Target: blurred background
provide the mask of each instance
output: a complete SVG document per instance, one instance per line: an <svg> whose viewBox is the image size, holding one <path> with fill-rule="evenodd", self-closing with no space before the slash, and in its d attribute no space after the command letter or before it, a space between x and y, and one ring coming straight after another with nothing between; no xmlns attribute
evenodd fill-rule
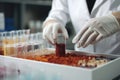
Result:
<svg viewBox="0 0 120 80"><path fill-rule="evenodd" d="M2 28L0 31L8 31L14 30L25 29L30 29L31 31L31 33L42 32L42 24L45 19L48 15L49 12L51 8L52 0L0 0L0 13L3 13L4 15L4 20L5 26L4 30ZM71 41L75 33L71 23L70 21L66 26L67 30L68 30L69 36L70 37L69 40L65 41L67 42L67 44L66 48L69 49L73 50L74 49L73 45ZM3 23L2 21L1 23Z"/></svg>

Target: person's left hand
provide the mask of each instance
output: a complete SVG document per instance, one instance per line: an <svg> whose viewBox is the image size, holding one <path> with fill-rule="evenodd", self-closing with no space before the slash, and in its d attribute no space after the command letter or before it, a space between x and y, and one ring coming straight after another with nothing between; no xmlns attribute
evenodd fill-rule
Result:
<svg viewBox="0 0 120 80"><path fill-rule="evenodd" d="M77 47L82 47L80 46L85 47L86 47L90 44L94 44L100 40L106 37L106 36L110 36L111 35L119 30L120 30L120 26L116 18L112 15L107 15L109 16L98 17L100 18L94 18L87 22L87 23L83 28L83 30L82 28L74 38L72 41L73 43L77 43Z"/></svg>

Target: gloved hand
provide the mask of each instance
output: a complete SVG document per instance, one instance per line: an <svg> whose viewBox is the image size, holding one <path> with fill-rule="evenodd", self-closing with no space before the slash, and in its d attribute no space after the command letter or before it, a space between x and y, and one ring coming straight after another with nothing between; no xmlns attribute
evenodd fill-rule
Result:
<svg viewBox="0 0 120 80"><path fill-rule="evenodd" d="M62 34L66 40L67 38L68 40L68 35L67 31L64 26L61 25L57 22L50 22L44 26L43 33L43 38L50 42L51 44L55 44L55 42L57 38L58 33L62 33Z"/></svg>
<svg viewBox="0 0 120 80"><path fill-rule="evenodd" d="M78 32L78 33L74 38L72 42L75 43L77 43L78 48L79 47L83 46L81 47L85 47L89 45L90 44L94 44L100 40L106 37L111 35L120 30L120 26L116 18L112 15L107 15L109 16L98 17L100 18L94 18L87 22L87 24L82 28L84 29L80 29L82 30Z"/></svg>

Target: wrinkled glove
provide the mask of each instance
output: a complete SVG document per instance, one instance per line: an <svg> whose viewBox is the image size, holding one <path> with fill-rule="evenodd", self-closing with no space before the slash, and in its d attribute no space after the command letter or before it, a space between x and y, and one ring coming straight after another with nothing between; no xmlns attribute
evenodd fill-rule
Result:
<svg viewBox="0 0 120 80"><path fill-rule="evenodd" d="M51 22L47 24L46 24L43 30L43 38L50 42L51 44L55 44L57 37L58 33L62 33L62 34L66 40L67 38L68 40L68 35L67 31L64 26L61 25L57 22Z"/></svg>
<svg viewBox="0 0 120 80"><path fill-rule="evenodd" d="M107 15L109 16L98 17L100 18L94 18L87 22L87 24L83 27L84 28L80 30L82 31L79 31L77 35L76 35L72 41L73 43L77 43L78 48L79 47L83 46L81 47L85 47L89 45L90 44L94 44L100 40L106 37L111 35L120 30L120 26L116 18L112 15Z"/></svg>

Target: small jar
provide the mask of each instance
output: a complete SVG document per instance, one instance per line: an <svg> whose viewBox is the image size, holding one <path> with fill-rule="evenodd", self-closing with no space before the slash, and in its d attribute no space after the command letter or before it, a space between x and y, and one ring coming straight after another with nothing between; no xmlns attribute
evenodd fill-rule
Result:
<svg viewBox="0 0 120 80"><path fill-rule="evenodd" d="M61 56L65 56L66 44L66 40L62 34L60 32L57 37L55 45L56 47L56 56L63 57Z"/></svg>

